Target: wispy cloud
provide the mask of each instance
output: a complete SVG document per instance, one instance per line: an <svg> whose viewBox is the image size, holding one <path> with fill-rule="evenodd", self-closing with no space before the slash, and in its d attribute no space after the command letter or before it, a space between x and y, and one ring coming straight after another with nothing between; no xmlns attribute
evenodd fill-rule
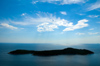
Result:
<svg viewBox="0 0 100 66"><path fill-rule="evenodd" d="M54 18L55 20L56 18L54 15L52 18L52 14L46 13L39 12L41 13L37 13L36 16L37 17L34 17L27 15L24 16L21 21L10 20L8 20L14 24L19 25L34 25L35 23L35 25L47 22L52 22Z"/></svg>
<svg viewBox="0 0 100 66"><path fill-rule="evenodd" d="M35 4L40 1L32 1L32 4Z"/></svg>
<svg viewBox="0 0 100 66"><path fill-rule="evenodd" d="M14 29L18 29L18 28L13 26L6 23L1 23L0 25L7 28L14 30Z"/></svg>
<svg viewBox="0 0 100 66"><path fill-rule="evenodd" d="M84 3L88 0L63 0L61 4L75 4Z"/></svg>
<svg viewBox="0 0 100 66"><path fill-rule="evenodd" d="M100 8L100 0L96 0L98 1L90 5L87 9L89 11L94 10Z"/></svg>
<svg viewBox="0 0 100 66"><path fill-rule="evenodd" d="M54 31L54 29L59 29L59 25L60 26L66 27L61 31L73 31L74 30L83 28L89 26L87 25L89 24L85 23L89 21L86 19L79 20L77 24L75 25L73 25L73 22L71 22L65 19L61 19L60 17L57 17L52 14L48 13L42 13L42 16L39 12L37 15L37 17L26 16L22 21L18 21L10 20L11 23L18 25L25 25L23 26L28 25L36 25L37 27L37 31L40 32L50 31Z"/></svg>
<svg viewBox="0 0 100 66"><path fill-rule="evenodd" d="M59 12L64 15L66 15L68 14L64 11Z"/></svg>
<svg viewBox="0 0 100 66"><path fill-rule="evenodd" d="M78 14L82 16L82 15L86 15L84 14Z"/></svg>
<svg viewBox="0 0 100 66"><path fill-rule="evenodd" d="M21 16L25 16L26 14L27 13L22 13Z"/></svg>
<svg viewBox="0 0 100 66"><path fill-rule="evenodd" d="M93 18L99 17L99 15L88 15L88 17Z"/></svg>
<svg viewBox="0 0 100 66"><path fill-rule="evenodd" d="M100 34L100 32L88 32L87 34L91 35L95 35ZM85 35L85 33L83 33L77 32L76 35Z"/></svg>
<svg viewBox="0 0 100 66"><path fill-rule="evenodd" d="M88 29L90 30L94 30L94 28L90 28L92 29Z"/></svg>
<svg viewBox="0 0 100 66"><path fill-rule="evenodd" d="M85 35L85 33L81 33L80 32L76 33L76 35Z"/></svg>
<svg viewBox="0 0 100 66"><path fill-rule="evenodd" d="M32 2L34 4L36 4L38 2L46 2L56 4L62 5L67 4L75 4L84 3L89 0L37 0Z"/></svg>
<svg viewBox="0 0 100 66"><path fill-rule="evenodd" d="M91 32L87 33L90 35L95 35L100 33L98 32L91 33L93 32Z"/></svg>

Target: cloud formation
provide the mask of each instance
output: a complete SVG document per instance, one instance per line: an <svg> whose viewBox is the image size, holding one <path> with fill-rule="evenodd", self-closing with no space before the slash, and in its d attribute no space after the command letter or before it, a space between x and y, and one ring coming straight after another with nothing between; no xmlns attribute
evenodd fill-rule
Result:
<svg viewBox="0 0 100 66"><path fill-rule="evenodd" d="M84 35L86 33L82 33L78 32L78 33L75 34L77 35Z"/></svg>
<svg viewBox="0 0 100 66"><path fill-rule="evenodd" d="M75 25L73 25L73 23L68 21L64 19L59 19L61 18L57 19L56 19L50 23L43 23L37 26L38 28L39 33L40 32L45 31L54 31L54 29L56 29L60 26L64 26L66 28L62 31L73 31L74 30L83 28L88 26L88 24L84 22L88 22L89 21L85 19L79 20L77 24Z"/></svg>
<svg viewBox="0 0 100 66"><path fill-rule="evenodd" d="M89 11L94 10L100 8L100 0L96 0L98 1L90 5L87 9Z"/></svg>
<svg viewBox="0 0 100 66"><path fill-rule="evenodd" d="M88 20L86 19L82 19L81 21L80 19L76 25L73 25L69 27L64 29L63 31L72 31L78 29L83 28L88 26L88 24L84 22L88 22Z"/></svg>
<svg viewBox="0 0 100 66"><path fill-rule="evenodd" d="M99 15L88 15L88 17L93 18L99 17Z"/></svg>
<svg viewBox="0 0 100 66"><path fill-rule="evenodd" d="M55 31L53 30L58 28L58 26L56 25L47 23L43 23L37 26L38 27L37 30L38 32L51 31Z"/></svg>
<svg viewBox="0 0 100 66"><path fill-rule="evenodd" d="M90 28L92 29L88 29L90 30L94 30L94 28Z"/></svg>
<svg viewBox="0 0 100 66"><path fill-rule="evenodd" d="M7 28L14 30L14 29L18 29L18 28L13 26L6 23L1 23L0 25Z"/></svg>
<svg viewBox="0 0 100 66"><path fill-rule="evenodd" d="M32 4L35 4L39 1L32 1Z"/></svg>
<svg viewBox="0 0 100 66"><path fill-rule="evenodd" d="M27 13L22 13L21 16L25 16L26 14Z"/></svg>
<svg viewBox="0 0 100 66"><path fill-rule="evenodd" d="M46 13L45 12L43 16L43 13L42 16L39 14L36 15L39 17L33 18L35 17L26 16L28 17L23 19L25 20L21 21L14 21L10 20L10 22L14 23L12 24L25 25L36 25L37 27L37 31L40 32L50 31L54 31L54 29L59 29L60 26L66 27L61 31L73 31L74 30L83 28L89 26L87 25L89 24L85 23L89 21L86 19L79 20L77 24L75 25L73 25L73 22L71 22L65 19L61 19L60 17L57 17L52 14Z"/></svg>
<svg viewBox="0 0 100 66"><path fill-rule="evenodd" d="M82 16L82 15L86 15L84 14L78 14Z"/></svg>
<svg viewBox="0 0 100 66"><path fill-rule="evenodd" d="M90 35L95 35L100 33L98 32L91 33L93 32L91 32L87 33Z"/></svg>
<svg viewBox="0 0 100 66"><path fill-rule="evenodd" d="M66 15L68 14L64 11L59 12L64 15Z"/></svg>
<svg viewBox="0 0 100 66"><path fill-rule="evenodd" d="M34 3L36 4L38 2L46 2L56 4L62 5L67 4L75 4L84 3L89 0L36 0L31 3L35 4Z"/></svg>

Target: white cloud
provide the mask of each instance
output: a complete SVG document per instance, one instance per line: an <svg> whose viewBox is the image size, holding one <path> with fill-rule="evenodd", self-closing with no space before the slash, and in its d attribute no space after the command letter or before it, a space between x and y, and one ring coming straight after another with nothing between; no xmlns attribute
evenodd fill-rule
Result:
<svg viewBox="0 0 100 66"><path fill-rule="evenodd" d="M78 14L82 16L82 15L86 15L84 14Z"/></svg>
<svg viewBox="0 0 100 66"><path fill-rule="evenodd" d="M87 8L88 11L94 10L100 8L100 0L96 0L98 1L95 3L94 3Z"/></svg>
<svg viewBox="0 0 100 66"><path fill-rule="evenodd" d="M59 19L61 18L57 19L56 19L50 23L43 23L37 26L38 28L39 33L40 32L45 31L53 31L55 30L52 30L56 28L57 30L58 26L64 26L65 28L63 31L73 31L74 30L83 28L88 26L88 24L84 22L88 22L89 21L85 19L78 21L79 22L75 25L73 25L73 23L68 21L64 19ZM67 27L68 28L66 28L66 27Z"/></svg>
<svg viewBox="0 0 100 66"><path fill-rule="evenodd" d="M54 29L58 29L60 25L61 26L65 27L66 28L62 31L73 31L74 30L83 28L88 26L88 24L84 22L88 22L88 20L86 19L79 20L77 24L75 25L73 25L73 23L67 20L63 19L62 19L59 17L53 16L52 14L46 13L42 13L42 16L41 14L37 14L37 17L35 18L30 16L26 16L23 20L24 21L16 21L10 20L11 23L18 25L37 25L37 31L41 32L48 31L54 31Z"/></svg>
<svg viewBox="0 0 100 66"><path fill-rule="evenodd" d="M0 25L2 26L13 30L14 29L18 29L18 28L13 26L6 23L1 23Z"/></svg>
<svg viewBox="0 0 100 66"><path fill-rule="evenodd" d="M84 35L86 33L78 33L80 32L76 33L76 35Z"/></svg>
<svg viewBox="0 0 100 66"><path fill-rule="evenodd" d="M85 3L86 0L63 0L61 4L63 5L64 4L74 4Z"/></svg>
<svg viewBox="0 0 100 66"><path fill-rule="evenodd" d="M22 13L21 16L25 16L26 14L27 13Z"/></svg>
<svg viewBox="0 0 100 66"><path fill-rule="evenodd" d="M37 1L37 2L46 2L50 3L63 5L66 4L75 4L84 3L89 0L37 0L35 2L34 0L33 3L34 4L35 3L36 5L36 2Z"/></svg>
<svg viewBox="0 0 100 66"><path fill-rule="evenodd" d="M94 30L94 28L90 28L92 29L88 29L90 30Z"/></svg>
<svg viewBox="0 0 100 66"><path fill-rule="evenodd" d="M38 27L37 31L41 32L48 31L55 31L53 30L58 28L58 26L56 25L47 23L43 23L37 26Z"/></svg>
<svg viewBox="0 0 100 66"><path fill-rule="evenodd" d="M88 26L88 24L84 22L88 22L88 20L86 19L82 19L81 21L80 19L76 25L73 25L70 27L65 28L63 31L74 31L72 30L83 28Z"/></svg>
<svg viewBox="0 0 100 66"><path fill-rule="evenodd" d="M39 32L50 31L55 31L53 30L58 28L58 26L72 26L73 23L68 21L64 19L61 19L59 16L58 18L54 16L51 15L51 17L46 17L47 19L46 23L44 18L44 20L43 23L42 23L37 26L39 28L37 29ZM40 17L40 19L41 19L41 18Z"/></svg>
<svg viewBox="0 0 100 66"><path fill-rule="evenodd" d="M32 1L32 4L35 4L39 1Z"/></svg>
<svg viewBox="0 0 100 66"><path fill-rule="evenodd" d="M40 17L36 18L32 17L26 17L28 18L24 18L23 21L11 21L13 20L9 21L15 24L22 25L32 25L41 23L46 22L51 22L53 20L47 17Z"/></svg>
<svg viewBox="0 0 100 66"><path fill-rule="evenodd" d="M90 32L87 34L91 35L95 35L100 33L99 32L95 32L95 33Z"/></svg>
<svg viewBox="0 0 100 66"><path fill-rule="evenodd" d="M14 24L21 25L34 25L35 24L36 25L42 23L46 23L44 22L49 23L56 21L59 21L60 19L61 18L56 18L56 17L49 13L40 12L36 14L37 16L36 17L28 16L24 16L22 20L20 21L8 20Z"/></svg>
<svg viewBox="0 0 100 66"><path fill-rule="evenodd" d="M64 15L66 15L68 14L64 11L59 12Z"/></svg>
<svg viewBox="0 0 100 66"><path fill-rule="evenodd" d="M99 17L99 15L89 15L88 17L94 18Z"/></svg>

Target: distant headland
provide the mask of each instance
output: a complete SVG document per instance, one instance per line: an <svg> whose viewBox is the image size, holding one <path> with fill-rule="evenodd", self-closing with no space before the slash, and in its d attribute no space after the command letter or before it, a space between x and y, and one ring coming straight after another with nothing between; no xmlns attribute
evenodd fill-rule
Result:
<svg viewBox="0 0 100 66"><path fill-rule="evenodd" d="M82 49L70 48L64 48L66 49L58 50L49 50L41 51L27 50L17 50L9 52L8 54L18 55L21 54L31 54L39 56L48 56L61 55L84 55L93 54L95 53L91 51L86 49Z"/></svg>

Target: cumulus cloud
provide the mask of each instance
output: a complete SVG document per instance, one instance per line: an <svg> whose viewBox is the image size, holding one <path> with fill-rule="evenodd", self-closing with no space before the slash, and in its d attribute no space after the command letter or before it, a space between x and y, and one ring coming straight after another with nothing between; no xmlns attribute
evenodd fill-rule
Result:
<svg viewBox="0 0 100 66"><path fill-rule="evenodd" d="M38 2L46 2L50 3L63 5L66 4L75 4L84 3L89 0L36 0L32 2L34 3L32 4L36 3L35 4Z"/></svg>
<svg viewBox="0 0 100 66"><path fill-rule="evenodd" d="M14 29L18 29L18 28L13 26L6 23L1 23L0 25L7 28L14 30Z"/></svg>
<svg viewBox="0 0 100 66"><path fill-rule="evenodd" d="M90 5L87 9L89 11L94 10L100 8L100 0L97 0L97 2Z"/></svg>
<svg viewBox="0 0 100 66"><path fill-rule="evenodd" d="M59 12L64 15L66 15L68 14L64 11Z"/></svg>
<svg viewBox="0 0 100 66"><path fill-rule="evenodd" d="M89 26L87 25L89 24L85 23L89 21L86 19L82 19L81 21L80 19L76 25L73 25L64 29L63 31L74 31L72 30L83 28Z"/></svg>
<svg viewBox="0 0 100 66"><path fill-rule="evenodd" d="M78 33L75 34L77 35L84 35L86 33L82 33L78 32Z"/></svg>
<svg viewBox="0 0 100 66"><path fill-rule="evenodd" d="M58 26L56 25L47 23L43 23L37 26L38 27L37 31L41 32L48 31L55 31L53 30L58 28Z"/></svg>

